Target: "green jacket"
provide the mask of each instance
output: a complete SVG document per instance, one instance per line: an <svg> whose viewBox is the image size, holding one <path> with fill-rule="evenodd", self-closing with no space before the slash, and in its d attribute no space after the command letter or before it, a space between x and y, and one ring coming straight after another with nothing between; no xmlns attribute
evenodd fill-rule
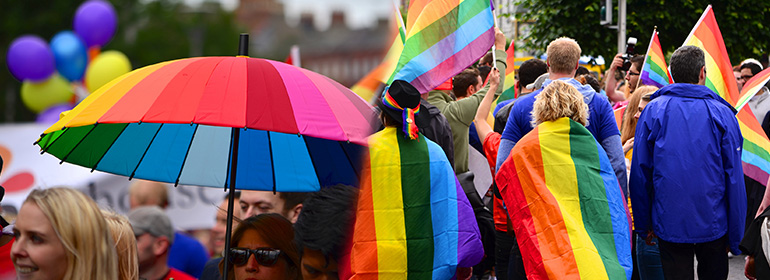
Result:
<svg viewBox="0 0 770 280"><path fill-rule="evenodd" d="M438 108L446 118L452 130L453 136L455 168L455 173L460 174L468 171L469 128L474 118L480 103L489 89L489 82L485 87L469 97L459 100L455 100L449 95L443 91L434 90L430 92L427 101ZM496 66L500 72L500 83L495 94L496 99L502 93L505 76L507 54L502 50L496 50Z"/></svg>

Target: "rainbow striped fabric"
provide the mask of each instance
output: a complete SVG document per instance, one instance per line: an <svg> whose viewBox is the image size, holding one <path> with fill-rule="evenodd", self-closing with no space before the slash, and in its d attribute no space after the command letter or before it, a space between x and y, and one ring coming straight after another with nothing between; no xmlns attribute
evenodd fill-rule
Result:
<svg viewBox="0 0 770 280"><path fill-rule="evenodd" d="M607 156L602 148L584 126L568 118L562 118L555 121L542 123L526 135L518 142L498 173L496 179L511 219L524 261L528 279L630 279L632 274L630 219L620 187Z"/></svg>
<svg viewBox="0 0 770 280"><path fill-rule="evenodd" d="M394 9L394 17L396 24L393 30L393 42L382 62L353 86L351 90L366 100L371 102L374 94L381 85L387 83L395 70L400 55L404 46L405 29L399 7L395 6Z"/></svg>
<svg viewBox="0 0 770 280"><path fill-rule="evenodd" d="M494 23L490 0L435 0L426 3L417 17L413 21L408 23L407 34L404 47L393 76L389 79L389 83L396 79L405 80L417 88L419 92L424 93L431 90L475 62L489 51L494 42ZM409 19L414 17L410 6Z"/></svg>
<svg viewBox="0 0 770 280"><path fill-rule="evenodd" d="M770 142L750 108L745 105L755 92L751 94L747 91L739 93L725 45L711 6L709 5L685 41L684 45L692 45L697 46L704 50L706 58L706 85L734 107L741 110L736 116L744 139L741 159L743 163L744 174L759 182L765 184L770 176Z"/></svg>
<svg viewBox="0 0 770 280"><path fill-rule="evenodd" d="M506 63L509 67L507 67L505 72L505 76L502 93L494 103L492 107L493 109L500 102L511 99L516 98L517 96L515 85L516 81L515 76L515 67L512 66L515 65L515 58L514 54L515 49L514 42L513 40L506 51L507 54Z"/></svg>
<svg viewBox="0 0 770 280"><path fill-rule="evenodd" d="M673 83L669 72L666 63L658 37L658 32L655 30L652 35L640 76L640 82L645 85L652 85L661 88L666 85Z"/></svg>
<svg viewBox="0 0 770 280"><path fill-rule="evenodd" d="M364 161L355 224L347 248L348 259L340 262L340 279L450 279L454 277L457 267L471 267L480 261L484 253L473 211L441 148L420 134L418 140L409 140L396 127L387 127L369 138L369 159Z"/></svg>

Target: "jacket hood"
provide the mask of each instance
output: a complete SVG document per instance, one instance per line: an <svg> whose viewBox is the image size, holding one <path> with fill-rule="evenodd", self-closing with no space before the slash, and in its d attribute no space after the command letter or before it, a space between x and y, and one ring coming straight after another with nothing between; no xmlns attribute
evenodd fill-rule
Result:
<svg viewBox="0 0 770 280"><path fill-rule="evenodd" d="M709 88L703 85L680 83L675 83L664 87L655 92L651 97L651 100L663 95L687 98L710 99L716 100L729 108L735 113L738 113L733 106Z"/></svg>
<svg viewBox="0 0 770 280"><path fill-rule="evenodd" d="M596 94L597 92L589 85L584 85L579 82L573 78L561 78L560 80L569 84L576 88L584 97L586 104L590 103ZM541 91L549 84L554 80L546 79L539 91Z"/></svg>

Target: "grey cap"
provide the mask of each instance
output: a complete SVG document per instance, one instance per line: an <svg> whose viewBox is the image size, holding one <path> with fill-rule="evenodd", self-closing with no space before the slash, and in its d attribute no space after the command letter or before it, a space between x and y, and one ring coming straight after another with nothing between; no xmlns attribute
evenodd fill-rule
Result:
<svg viewBox="0 0 770 280"><path fill-rule="evenodd" d="M534 82L527 85L526 86L527 89L532 89L536 90L539 89L548 78L549 77L549 73L544 73L535 80Z"/></svg>
<svg viewBox="0 0 770 280"><path fill-rule="evenodd" d="M143 206L134 209L128 213L128 218L133 228L135 235L139 235L147 233L155 237L166 236L171 244L174 240L174 230L171 224L171 222L166 213L160 208L156 206Z"/></svg>

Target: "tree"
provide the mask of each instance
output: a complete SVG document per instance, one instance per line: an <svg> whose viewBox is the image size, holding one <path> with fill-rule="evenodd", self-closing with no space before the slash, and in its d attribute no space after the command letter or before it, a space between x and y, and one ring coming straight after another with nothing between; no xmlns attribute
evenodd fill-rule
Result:
<svg viewBox="0 0 770 280"><path fill-rule="evenodd" d="M525 11L518 15L520 19L533 21L532 31L526 40L525 47L543 51L551 40L564 36L576 39L581 46L583 54L598 55L611 59L617 51L617 30L604 27L599 24L600 1L592 0L573 0L569 1L551 0L518 0L519 9ZM637 37L638 41L636 52L641 54L645 53L654 26L658 26L659 36L664 53L672 52L682 44L704 10L711 1L707 0L673 1L657 0L636 0L627 2L627 37ZM770 29L765 29L763 24L770 22L770 1L718 1L712 5L732 63L736 65L746 58L760 58L770 50ZM612 15L617 15L616 4Z"/></svg>

